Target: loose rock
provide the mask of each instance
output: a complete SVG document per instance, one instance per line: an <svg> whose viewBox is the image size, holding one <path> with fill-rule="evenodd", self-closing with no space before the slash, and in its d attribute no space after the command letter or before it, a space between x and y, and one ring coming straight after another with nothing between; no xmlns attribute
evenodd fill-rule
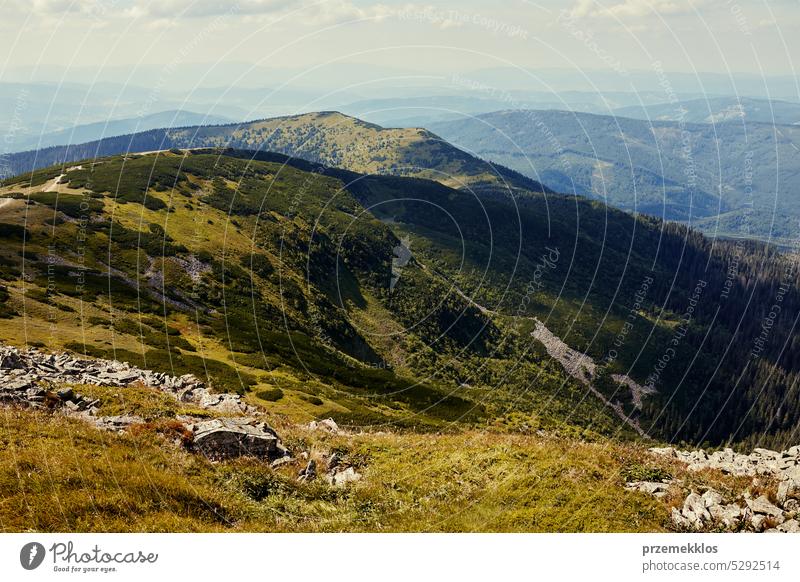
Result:
<svg viewBox="0 0 800 582"><path fill-rule="evenodd" d="M313 421L307 426L311 430L322 430L329 433L334 434L344 434L332 418L328 418L320 421Z"/></svg>
<svg viewBox="0 0 800 582"><path fill-rule="evenodd" d="M253 414L258 411L236 394L212 394L202 381L190 374L177 377L158 372L136 368L127 363L111 360L78 358L66 353L56 354L47 354L33 348L25 350L0 345L0 402L22 406L40 407L46 404L41 394L29 392L39 386L74 384L86 384L123 387L138 384L161 390L180 401L193 404L201 408L227 414ZM56 395L71 413L99 406L99 402L82 404L82 398L77 398L71 389L64 389Z"/></svg>
<svg viewBox="0 0 800 582"><path fill-rule="evenodd" d="M308 463L305 468L300 471L298 475L300 481L305 482L311 481L315 479L317 475L316 465L316 461L312 459Z"/></svg>

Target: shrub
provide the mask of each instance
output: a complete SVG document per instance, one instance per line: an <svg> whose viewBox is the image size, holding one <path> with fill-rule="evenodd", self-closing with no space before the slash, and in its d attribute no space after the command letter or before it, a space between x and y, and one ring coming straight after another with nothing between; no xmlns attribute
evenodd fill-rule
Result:
<svg viewBox="0 0 800 582"><path fill-rule="evenodd" d="M283 391L277 387L268 389L262 390L256 393L256 397L262 400L273 402L281 399L284 395Z"/></svg>
<svg viewBox="0 0 800 582"><path fill-rule="evenodd" d="M323 400L316 396L312 395L305 394L301 394L300 397L303 400L313 405L318 406L323 405Z"/></svg>
<svg viewBox="0 0 800 582"><path fill-rule="evenodd" d="M637 463L632 463L623 467L620 472L620 476L627 482L636 481L654 481L658 482L671 479L673 474L661 467L645 465Z"/></svg>
<svg viewBox="0 0 800 582"><path fill-rule="evenodd" d="M7 238L24 239L29 238L29 232L24 226L15 224L0 223L0 238Z"/></svg>

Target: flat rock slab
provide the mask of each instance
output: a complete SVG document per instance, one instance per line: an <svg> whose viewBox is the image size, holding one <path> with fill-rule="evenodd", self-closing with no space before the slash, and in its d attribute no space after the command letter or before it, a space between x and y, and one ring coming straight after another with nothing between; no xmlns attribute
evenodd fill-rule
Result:
<svg viewBox="0 0 800 582"><path fill-rule="evenodd" d="M273 460L286 456L288 453L281 443L275 431L264 422L249 418L220 418L196 423L190 427L193 433L192 447L196 452L200 453L213 460L219 460L244 456L253 456Z"/></svg>

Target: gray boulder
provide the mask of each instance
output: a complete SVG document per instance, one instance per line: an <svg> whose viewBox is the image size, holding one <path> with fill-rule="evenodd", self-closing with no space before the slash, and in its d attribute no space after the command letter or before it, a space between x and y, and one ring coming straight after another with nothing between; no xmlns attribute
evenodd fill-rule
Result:
<svg viewBox="0 0 800 582"><path fill-rule="evenodd" d="M334 434L342 434L341 430L336 423L332 418L328 418L320 421L313 421L307 426L311 430L320 430Z"/></svg>
<svg viewBox="0 0 800 582"><path fill-rule="evenodd" d="M192 449L213 460L218 460L244 456L254 456L274 460L288 454L274 431L266 423L257 421L251 418L221 418L199 422L191 426L193 435L192 440Z"/></svg>
<svg viewBox="0 0 800 582"><path fill-rule="evenodd" d="M723 526L727 529L736 529L740 527L745 517L745 510L734 504L726 505L713 505L708 508L714 522Z"/></svg>
<svg viewBox="0 0 800 582"><path fill-rule="evenodd" d="M710 488L701 496L706 507L709 508L723 504L723 498L721 494Z"/></svg>
<svg viewBox="0 0 800 582"><path fill-rule="evenodd" d="M634 481L626 484L624 489L631 491L638 491L661 499L667 495L669 487L669 483L660 482L638 481Z"/></svg>
<svg viewBox="0 0 800 582"><path fill-rule="evenodd" d="M102 429L118 432L122 432L130 427L131 425L144 423L144 419L142 417L131 415L118 415L116 416L95 417L94 422L95 426Z"/></svg>
<svg viewBox="0 0 800 582"><path fill-rule="evenodd" d="M800 481L796 481L793 479L789 478L780 482L778 486L776 498L778 503L783 506L789 498L800 493Z"/></svg>
<svg viewBox="0 0 800 582"><path fill-rule="evenodd" d="M342 470L338 470L326 476L328 483L336 487L343 487L350 483L359 481L361 479L361 475L351 466Z"/></svg>
<svg viewBox="0 0 800 582"><path fill-rule="evenodd" d="M775 518L781 518L783 513L781 509L770 502L766 496L762 495L755 499L746 499L747 504L748 506L754 514L760 514Z"/></svg>
<svg viewBox="0 0 800 582"><path fill-rule="evenodd" d="M695 492L691 492L684 502L682 513L694 529L698 530L711 521L711 515L706 506L705 500Z"/></svg>

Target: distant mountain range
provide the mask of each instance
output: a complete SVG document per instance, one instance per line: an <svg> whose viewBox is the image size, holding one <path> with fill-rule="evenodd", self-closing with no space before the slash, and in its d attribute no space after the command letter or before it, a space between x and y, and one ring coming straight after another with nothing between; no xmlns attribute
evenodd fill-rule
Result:
<svg viewBox="0 0 800 582"><path fill-rule="evenodd" d="M131 118L117 119L80 125L59 131L24 137L16 141L15 145L19 150L38 149L61 145L72 145L81 144L86 142L159 128L175 128L189 126L230 123L232 119L217 115L207 115L190 111L172 110Z"/></svg>
<svg viewBox="0 0 800 582"><path fill-rule="evenodd" d="M755 99L744 97L713 97L681 101L674 103L666 103L621 107L614 110L614 114L625 117L657 121L682 121L688 123L721 123L732 121L771 123L781 125L792 125L800 123L800 103L776 100Z"/></svg>
<svg viewBox="0 0 800 582"><path fill-rule="evenodd" d="M345 113L380 125L396 127L425 126L438 121L452 120L507 109L552 109L607 114L626 106L661 103L665 96L656 92L641 92L637 94L626 92L610 92L566 91L557 93L541 91L513 91L505 92L494 90L489 86L476 86L469 95L451 94L367 99L341 105L335 108Z"/></svg>
<svg viewBox="0 0 800 582"><path fill-rule="evenodd" d="M509 167L542 182L557 191L582 195L605 201L614 206L672 220L688 221L709 233L735 237L756 237L775 240L796 238L800 210L797 183L800 167L800 126L734 121L712 124L636 120L627 118L548 110L515 110L485 114L473 118L431 124L429 128L445 139L477 156Z"/></svg>

